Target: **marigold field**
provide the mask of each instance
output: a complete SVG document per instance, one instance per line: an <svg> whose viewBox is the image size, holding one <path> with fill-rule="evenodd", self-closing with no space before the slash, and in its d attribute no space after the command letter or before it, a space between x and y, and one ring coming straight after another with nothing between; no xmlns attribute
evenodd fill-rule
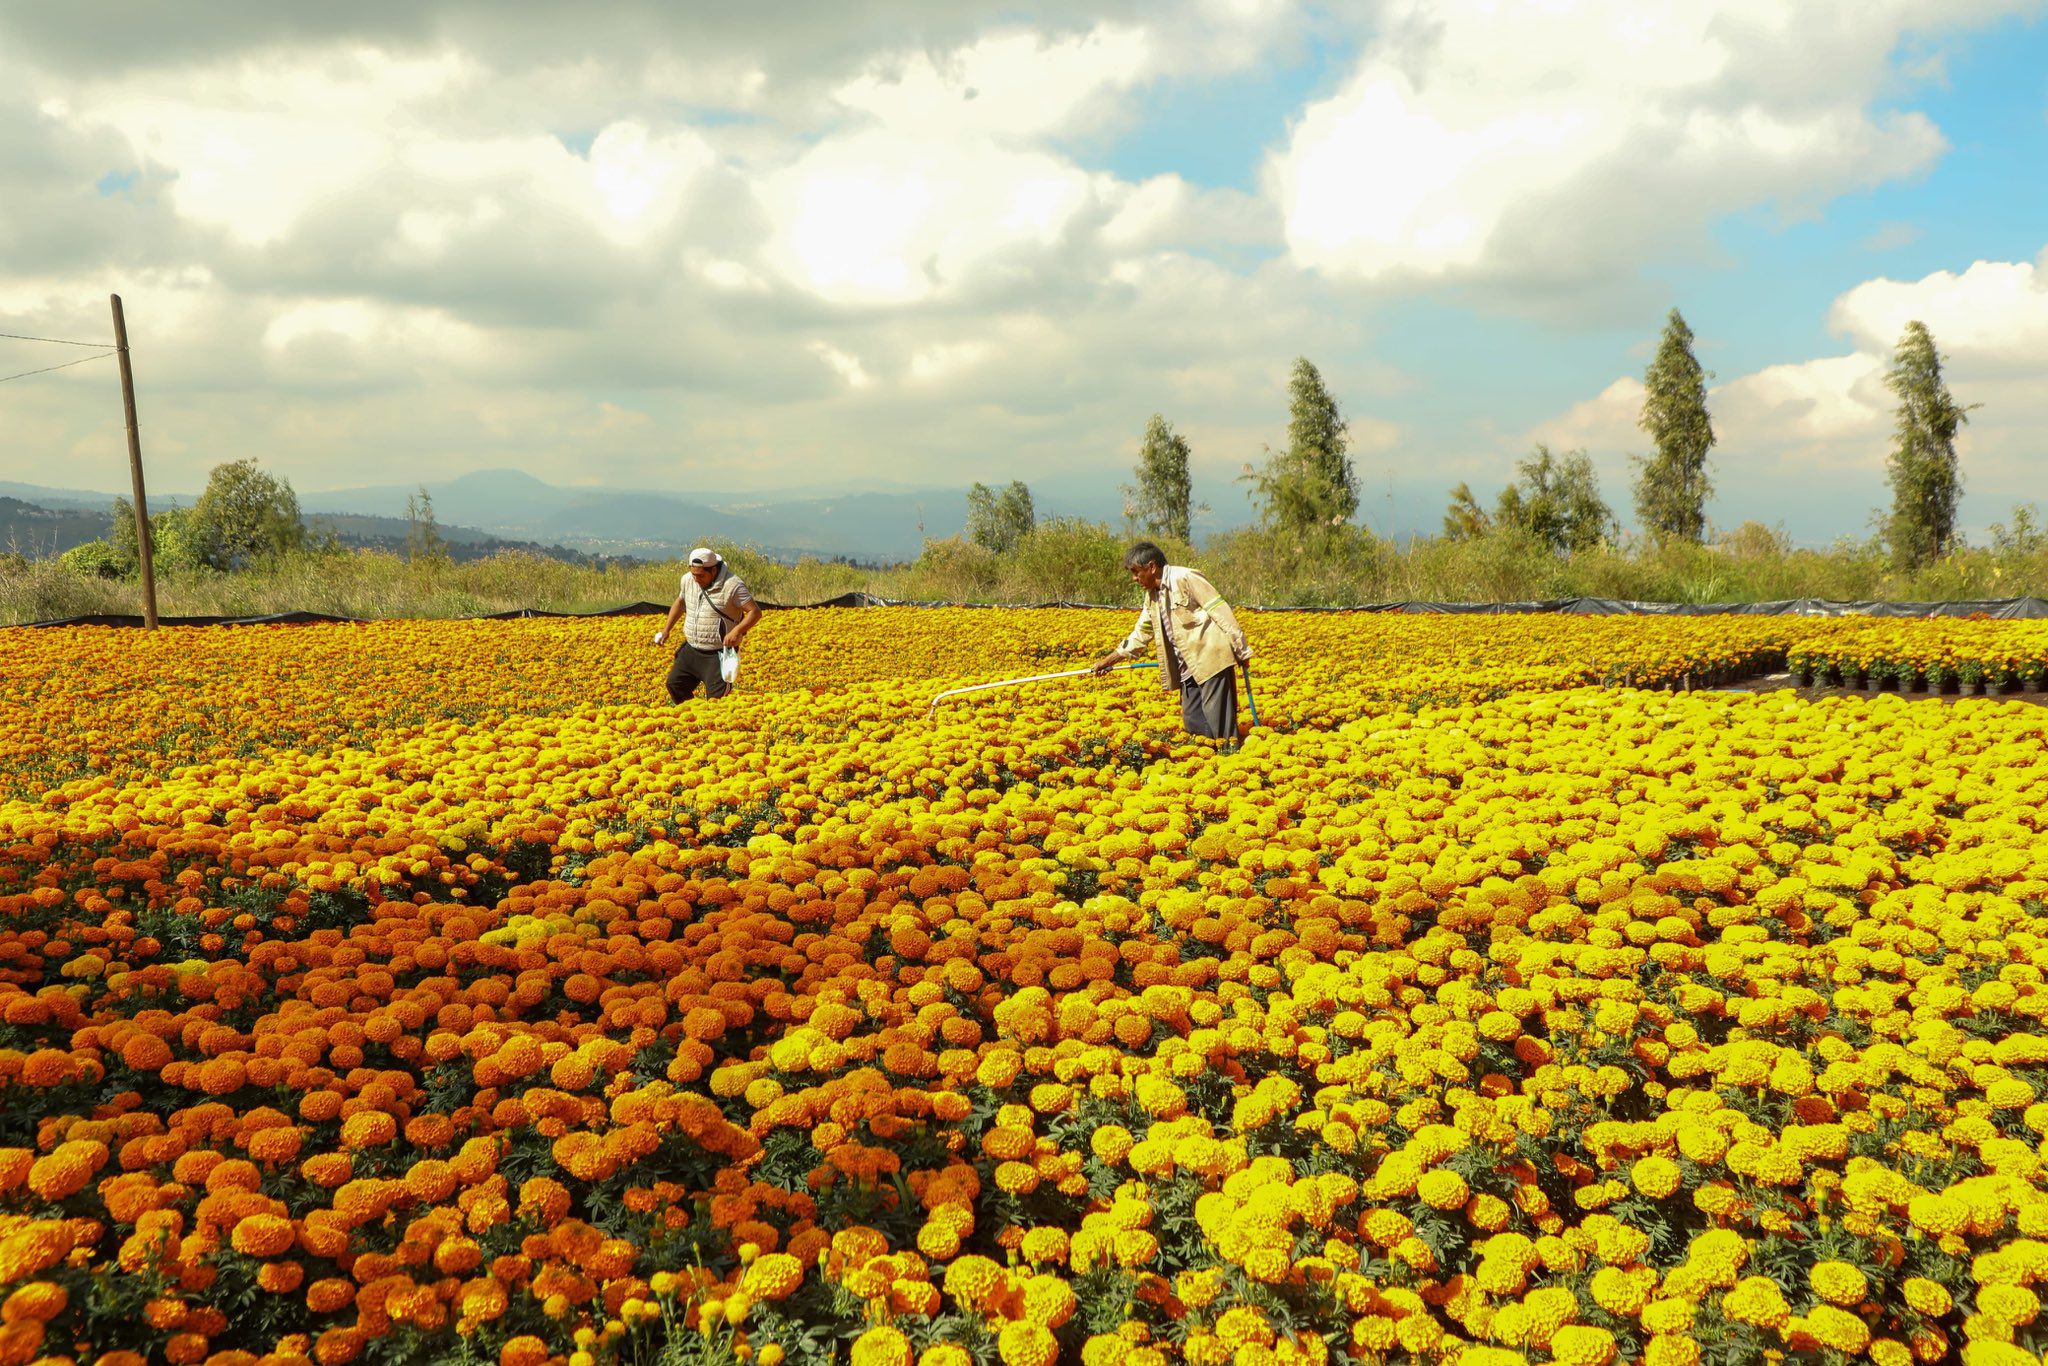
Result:
<svg viewBox="0 0 2048 1366"><path fill-rule="evenodd" d="M1301 1363L2037 1362L2048 1268L2048 709L1999 696L2043 677L2048 625L1970 621L1245 614L1262 725L1231 746L1184 737L1175 704L1146 673L928 703L944 687L1080 664L1124 634L1124 613L883 609L769 614L729 701L666 706L645 619L0 633L0 1363L306 1363L1296 1366ZM1788 665L1804 676L1993 695L1803 697L1686 688Z"/></svg>

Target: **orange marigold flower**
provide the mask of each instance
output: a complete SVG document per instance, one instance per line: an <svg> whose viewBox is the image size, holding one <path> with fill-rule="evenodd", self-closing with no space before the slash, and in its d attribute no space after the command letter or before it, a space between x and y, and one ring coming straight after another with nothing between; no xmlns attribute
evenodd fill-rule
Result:
<svg viewBox="0 0 2048 1366"><path fill-rule="evenodd" d="M93 1140L68 1140L44 1157L37 1159L31 1168L27 1183L32 1191L43 1200L54 1203L65 1199L81 1190L109 1159L107 1144Z"/></svg>
<svg viewBox="0 0 2048 1366"><path fill-rule="evenodd" d="M302 1265L296 1261L274 1261L266 1263L258 1269L257 1282L261 1288L271 1293L284 1294L294 1291L303 1283L305 1273Z"/></svg>
<svg viewBox="0 0 2048 1366"><path fill-rule="evenodd" d="M231 1243L235 1251L257 1258L276 1257L291 1248L296 1237L290 1220L273 1214L251 1214L235 1223L231 1237Z"/></svg>
<svg viewBox="0 0 2048 1366"><path fill-rule="evenodd" d="M0 1322L12 1323L28 1320L47 1322L63 1312L69 1302L69 1293L63 1286L48 1282L36 1282L23 1286L12 1293L0 1307Z"/></svg>
<svg viewBox="0 0 2048 1366"><path fill-rule="evenodd" d="M558 1182L548 1177L533 1177L522 1183L519 1193L518 1209L519 1215L535 1217L542 1225L550 1225L567 1216L571 1202L569 1192Z"/></svg>
<svg viewBox="0 0 2048 1366"><path fill-rule="evenodd" d="M250 1137L247 1146L251 1158L266 1165L280 1166L296 1159L303 1145L303 1134L297 1128L283 1127L265 1128Z"/></svg>
<svg viewBox="0 0 2048 1366"><path fill-rule="evenodd" d="M228 1058L214 1058L201 1065L198 1070L199 1088L209 1095L218 1096L228 1095L240 1090L246 1083L248 1076L243 1062Z"/></svg>
<svg viewBox="0 0 2048 1366"><path fill-rule="evenodd" d="M128 1039L122 1047L120 1056L124 1065L134 1071L146 1074L155 1074L172 1061L173 1053L169 1044L153 1034L140 1033Z"/></svg>
<svg viewBox="0 0 2048 1366"><path fill-rule="evenodd" d="M499 1358L500 1366L541 1366L550 1359L551 1353L543 1340L535 1336L523 1334L508 1339L500 1349Z"/></svg>

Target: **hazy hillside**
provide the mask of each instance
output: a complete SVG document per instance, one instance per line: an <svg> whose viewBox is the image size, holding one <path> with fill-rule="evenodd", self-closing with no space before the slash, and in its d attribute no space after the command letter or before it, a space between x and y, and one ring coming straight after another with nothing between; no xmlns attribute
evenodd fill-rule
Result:
<svg viewBox="0 0 2048 1366"><path fill-rule="evenodd" d="M73 498L74 505L94 496L103 499L100 507L48 506L0 494L0 553L14 553L37 559L56 556L81 544L107 537L111 528L111 496L83 495ZM507 551L520 551L580 565L595 564L602 557L574 548L502 537L462 525L436 526L449 558L463 563ZM332 535L345 547L405 552L410 528L405 518L332 513L306 515L307 530L316 536ZM173 505L175 500L152 501L152 510Z"/></svg>
<svg viewBox="0 0 2048 1366"><path fill-rule="evenodd" d="M0 496L0 553L12 553L38 558L60 554L75 546L104 536L110 519L107 513L41 506L10 496Z"/></svg>
<svg viewBox="0 0 2048 1366"><path fill-rule="evenodd" d="M445 539L454 544L485 540L609 557L675 558L697 544L752 547L779 559L844 557L872 563L906 562L917 556L925 539L957 535L965 524L965 487L848 491L802 487L790 494L709 490L685 495L641 488L556 486L517 470L488 470L426 485ZM361 535L364 544L403 544L406 508L420 487L388 485L297 493L308 525L325 520L347 538ZM115 494L0 481L0 495L50 511L106 516ZM1121 496L1112 485L1092 493L1033 489L1039 517L1074 516L1115 524L1121 519ZM151 509L194 504L193 493L151 492ZM74 534L60 549L101 533Z"/></svg>

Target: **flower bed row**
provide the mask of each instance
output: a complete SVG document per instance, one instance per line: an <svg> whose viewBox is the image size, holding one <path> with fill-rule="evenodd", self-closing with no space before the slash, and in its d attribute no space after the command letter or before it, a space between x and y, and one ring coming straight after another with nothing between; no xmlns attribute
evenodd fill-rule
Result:
<svg viewBox="0 0 2048 1366"><path fill-rule="evenodd" d="M1175 701L1139 679L1029 694L925 724L923 684L856 679L673 712L554 699L552 715L394 727L357 748L222 757L165 774L89 777L0 810L0 1362L544 1362L981 1363L1658 1362L2036 1360L2048 1256L2047 839L2048 721L2039 710L1584 689L1612 660L1557 661L1554 636L1337 636L1262 622L1276 727L1229 754L1177 734ZM1576 638L1651 667L1705 672L1717 639L1596 624ZM1412 710L1383 694L1403 670L1464 699Z"/></svg>

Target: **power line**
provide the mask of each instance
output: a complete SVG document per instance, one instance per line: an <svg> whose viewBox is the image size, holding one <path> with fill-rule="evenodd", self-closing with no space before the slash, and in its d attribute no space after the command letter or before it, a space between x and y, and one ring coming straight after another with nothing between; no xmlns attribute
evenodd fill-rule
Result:
<svg viewBox="0 0 2048 1366"><path fill-rule="evenodd" d="M93 348L107 348L108 342L90 342L22 335L0 333L0 339L6 339Z"/></svg>
<svg viewBox="0 0 2048 1366"><path fill-rule="evenodd" d="M0 377L0 383L63 369L100 359L116 354L114 349L110 348L98 354L62 364Z"/></svg>

